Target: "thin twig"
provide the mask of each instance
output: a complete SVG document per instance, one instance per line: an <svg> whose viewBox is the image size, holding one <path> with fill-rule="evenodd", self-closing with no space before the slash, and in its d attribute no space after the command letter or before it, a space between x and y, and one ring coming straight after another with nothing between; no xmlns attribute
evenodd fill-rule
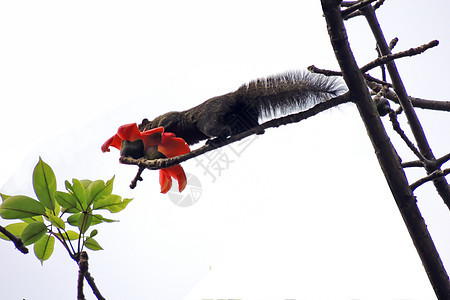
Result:
<svg viewBox="0 0 450 300"><path fill-rule="evenodd" d="M342 72L323 69L317 68L316 66L312 65L307 68L309 72L322 74L326 76L342 76ZM384 85L389 87L393 86L389 83L378 79L373 77L368 74L363 74L363 75L366 80L367 81L374 82L380 85Z"/></svg>
<svg viewBox="0 0 450 300"><path fill-rule="evenodd" d="M358 3L360 2L358 1L342 1L341 3L341 7L350 7L357 4Z"/></svg>
<svg viewBox="0 0 450 300"><path fill-rule="evenodd" d="M450 101L434 100L429 100L410 96L409 98L413 106L418 108L434 110L445 111L450 111ZM382 89L384 85L377 83L373 81L368 81L366 82L370 89L377 93ZM385 97L390 100L394 101L395 103L400 104L399 100L395 92L391 90L385 91Z"/></svg>
<svg viewBox="0 0 450 300"><path fill-rule="evenodd" d="M365 0L363 1L359 1L349 7L341 12L343 19L347 19L347 16L348 18L350 14L371 3L377 1L375 0Z"/></svg>
<svg viewBox="0 0 450 300"><path fill-rule="evenodd" d="M439 166L440 167L445 163L449 161L450 159L450 153L449 153L445 155L440 158L436 159L436 162Z"/></svg>
<svg viewBox="0 0 450 300"><path fill-rule="evenodd" d="M361 72L364 73L368 72L368 71L377 67L382 66L396 59L405 57L418 55L422 53L431 48L435 47L440 43L436 39L426 44L404 51L393 54L382 55L378 47L377 48L378 54L379 52L379 57L373 61L367 64L360 68ZM308 70L314 73L319 73L328 76L342 76L342 73L337 71L333 71L316 68L314 65L308 67ZM389 47L395 47L395 39L390 43ZM385 78L382 79L385 81Z"/></svg>
<svg viewBox="0 0 450 300"><path fill-rule="evenodd" d="M0 226L0 232L2 233L12 241L17 249L24 254L26 254L29 252L28 248L24 245L22 240L11 233L6 229L2 226Z"/></svg>
<svg viewBox="0 0 450 300"><path fill-rule="evenodd" d="M146 168L145 166L138 165L139 167L138 171L135 177L132 181L130 185L130 188L133 189L136 187L138 181L142 181L144 179L141 177L142 173Z"/></svg>
<svg viewBox="0 0 450 300"><path fill-rule="evenodd" d="M419 151L415 146L408 138L404 132L401 128L399 122L398 122L396 113L392 110L389 114L390 120L392 124L394 131L396 131L401 138L410 149L419 159L421 161L426 165L431 163L431 161L427 160Z"/></svg>
<svg viewBox="0 0 450 300"><path fill-rule="evenodd" d="M356 8L360 9L368 4L370 4L370 2L374 2L376 0L372 1L350 1L342 2L341 5L343 7L350 7L342 12L345 12L351 8L353 8L350 6L359 6ZM355 11L347 13L343 14L343 18L344 20L348 20L354 17L358 16L363 15L361 11L357 10L359 11ZM378 0L372 7L376 10L384 4L385 0Z"/></svg>
<svg viewBox="0 0 450 300"><path fill-rule="evenodd" d="M373 9L376 10L384 4L385 0L381 0L377 1L373 6Z"/></svg>
<svg viewBox="0 0 450 300"><path fill-rule="evenodd" d="M450 160L450 153L449 153L431 162L432 163L434 168L438 169L439 168L444 164ZM419 161L412 161L408 162L402 163L402 167L406 168L411 167L423 167L425 166L423 162Z"/></svg>
<svg viewBox="0 0 450 300"><path fill-rule="evenodd" d="M342 72L338 71L329 70L325 69L321 69L313 65L312 65L308 67L307 66L307 70L313 73L317 73L322 74L326 76L342 76Z"/></svg>
<svg viewBox="0 0 450 300"><path fill-rule="evenodd" d="M420 179L410 185L411 190L414 191L416 188L425 183L433 180L437 178L446 176L446 175L450 174L450 168L446 168L448 169L441 170L439 169L433 172L427 176Z"/></svg>
<svg viewBox="0 0 450 300"><path fill-rule="evenodd" d="M390 50L394 50L393 49L397 44L399 40L398 37L394 37L396 38L393 38L389 44L389 46L388 44Z"/></svg>
<svg viewBox="0 0 450 300"><path fill-rule="evenodd" d="M434 168L439 169L444 164L450 160L450 153L447 153L447 154L431 162ZM419 160L415 160L403 163L402 162L402 167L404 168L423 167L425 166L425 164Z"/></svg>
<svg viewBox="0 0 450 300"><path fill-rule="evenodd" d="M411 48L408 50L392 54L381 55L381 53L380 52L380 57L373 61L360 68L361 72L365 73L370 70L379 66L384 65L396 59L405 57L410 56L414 56L422 53L431 48L436 47L439 43L439 41L435 40L433 40L433 41L415 48Z"/></svg>
<svg viewBox="0 0 450 300"><path fill-rule="evenodd" d="M413 106L425 109L437 110L444 111L450 111L450 101L433 100L429 100L420 98L412 97L410 95L409 99L410 99ZM397 99L399 98L395 97L396 101Z"/></svg>
<svg viewBox="0 0 450 300"><path fill-rule="evenodd" d="M424 167L424 165L422 161L418 160L415 161L412 161L401 163L402 168L421 167Z"/></svg>
<svg viewBox="0 0 450 300"><path fill-rule="evenodd" d="M386 68L384 64L380 64L381 74L382 72L381 77L383 81L387 81L386 72ZM378 46L377 45L376 49L378 56L378 58L379 60L382 56L381 52Z"/></svg>
<svg viewBox="0 0 450 300"><path fill-rule="evenodd" d="M392 87L392 84L385 81L386 80L381 80L374 77L366 73L367 74L363 74L364 78L365 78L366 82L373 82L379 84L383 86Z"/></svg>

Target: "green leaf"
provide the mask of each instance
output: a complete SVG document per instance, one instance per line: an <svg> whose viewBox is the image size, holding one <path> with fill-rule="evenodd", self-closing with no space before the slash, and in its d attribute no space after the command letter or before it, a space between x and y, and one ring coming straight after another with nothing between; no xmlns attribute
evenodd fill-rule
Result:
<svg viewBox="0 0 450 300"><path fill-rule="evenodd" d="M53 215L56 216L58 216L60 212L61 208L61 207L55 200L55 206L54 210L45 209Z"/></svg>
<svg viewBox="0 0 450 300"><path fill-rule="evenodd" d="M110 195L110 196L104 199L98 201L94 203L94 209L106 209L110 211L112 213L116 213L121 211L134 199L125 199L121 202L121 197L117 195Z"/></svg>
<svg viewBox="0 0 450 300"><path fill-rule="evenodd" d="M92 224L90 225L96 225L103 222L110 223L114 222L118 222L118 220L116 220L105 218L99 214L95 214L94 216L93 214Z"/></svg>
<svg viewBox="0 0 450 300"><path fill-rule="evenodd" d="M53 236L47 235L45 235L35 243L34 247L34 251L35 255L41 262L42 265L45 260L49 259L52 254L54 249L55 239Z"/></svg>
<svg viewBox="0 0 450 300"><path fill-rule="evenodd" d="M47 208L51 210L55 210L55 202L54 193L56 190L56 180L55 176L51 167L47 164L39 157L39 161L34 170L33 175L33 185L35 193L41 203Z"/></svg>
<svg viewBox="0 0 450 300"><path fill-rule="evenodd" d="M71 213L71 214L80 212L82 210L79 208L69 208L67 209L63 209L63 212L67 213Z"/></svg>
<svg viewBox="0 0 450 300"><path fill-rule="evenodd" d="M90 233L90 237L92 238L98 234L98 230L96 229L92 230L92 232Z"/></svg>
<svg viewBox="0 0 450 300"><path fill-rule="evenodd" d="M26 218L38 215L43 215L46 213L45 208L41 203L31 198L26 196L22 196L18 195L19 196L12 196L7 198L0 206L0 215L5 219L17 219Z"/></svg>
<svg viewBox="0 0 450 300"><path fill-rule="evenodd" d="M66 230L62 235L58 233L56 235L61 238L65 240L77 240L79 237L80 236L79 233L76 232L71 230Z"/></svg>
<svg viewBox="0 0 450 300"><path fill-rule="evenodd" d="M34 243L36 242L44 236L47 231L47 228L45 224L41 222L34 222L29 224L24 228L24 229L20 237L25 245L29 245Z"/></svg>
<svg viewBox="0 0 450 300"><path fill-rule="evenodd" d="M56 191L55 196L56 200L64 209L64 211L68 212L72 212L81 211L81 207L78 203L76 198L73 194L64 192Z"/></svg>
<svg viewBox="0 0 450 300"><path fill-rule="evenodd" d="M91 226L93 218L92 214L78 213L68 217L67 221L68 221L70 225L78 227L81 233L85 233L90 226Z"/></svg>
<svg viewBox="0 0 450 300"><path fill-rule="evenodd" d="M65 225L64 221L60 218L51 214L47 214L47 217L52 224L58 228L65 230Z"/></svg>
<svg viewBox="0 0 450 300"><path fill-rule="evenodd" d="M73 226L78 226L79 218L84 214L80 212L81 213L77 213L72 215L67 218L68 223Z"/></svg>
<svg viewBox="0 0 450 300"><path fill-rule="evenodd" d="M88 201L89 205L105 198L111 195L113 183L109 181L107 182L110 183L105 185L105 183L101 180L97 180L92 183L87 189L87 193L89 194L88 199Z"/></svg>
<svg viewBox="0 0 450 300"><path fill-rule="evenodd" d="M22 218L22 222L23 221L27 223L30 223L38 221L39 222L44 222L43 216L41 215L37 215L39 216L35 216L27 218Z"/></svg>
<svg viewBox="0 0 450 300"><path fill-rule="evenodd" d="M28 224L24 222L19 222L21 223L15 223L4 226L6 227L4 228L17 237L19 237L22 233L24 229ZM2 233L0 233L0 238L4 239L5 240L10 240ZM92 236L92 233L91 234Z"/></svg>
<svg viewBox="0 0 450 300"><path fill-rule="evenodd" d="M65 180L65 186L67 191L73 191L73 187L72 186L68 180Z"/></svg>
<svg viewBox="0 0 450 300"><path fill-rule="evenodd" d="M72 190L77 201L83 209L87 209L86 192L82 184L79 180L75 179L71 180L73 181Z"/></svg>
<svg viewBox="0 0 450 300"><path fill-rule="evenodd" d="M99 250L103 250L103 249L98 243L96 240L90 237L89 237L85 240L84 244L87 248L95 251Z"/></svg>
<svg viewBox="0 0 450 300"><path fill-rule="evenodd" d="M85 180L80 180L80 182L85 189L93 182L91 180L83 179Z"/></svg>
<svg viewBox="0 0 450 300"><path fill-rule="evenodd" d="M2 201L4 201L8 198L11 197L11 196L0 193L0 195L2 199Z"/></svg>

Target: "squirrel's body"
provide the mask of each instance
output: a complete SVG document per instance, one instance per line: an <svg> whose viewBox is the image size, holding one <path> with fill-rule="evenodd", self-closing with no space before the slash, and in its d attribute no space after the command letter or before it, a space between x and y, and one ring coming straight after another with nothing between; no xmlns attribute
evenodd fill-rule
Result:
<svg viewBox="0 0 450 300"><path fill-rule="evenodd" d="M234 92L212 98L197 106L183 112L170 112L160 116L151 121L144 119L139 127L140 131L163 126L166 132L172 132L177 136L182 138L189 144L194 144L202 140L217 137L227 137L258 125L258 119L263 116L269 116L279 113L284 113L296 110L303 110L336 96L341 93L343 89L340 83L334 79L317 74L298 72L290 72L256 80L242 86Z"/></svg>

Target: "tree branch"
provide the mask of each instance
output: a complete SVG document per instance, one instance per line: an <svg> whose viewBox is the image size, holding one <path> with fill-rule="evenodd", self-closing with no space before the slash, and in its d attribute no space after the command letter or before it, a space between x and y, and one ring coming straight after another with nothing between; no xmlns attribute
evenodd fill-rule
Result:
<svg viewBox="0 0 450 300"><path fill-rule="evenodd" d="M28 248L24 245L22 240L11 233L2 226L0 226L0 232L2 233L10 239L14 244L17 249L24 254L26 254L29 252Z"/></svg>
<svg viewBox="0 0 450 300"><path fill-rule="evenodd" d="M88 263L88 256L86 251L82 251L78 256L78 260L77 262L79 266L78 282L77 287L77 299L80 300L85 300L85 297L83 291L83 282L84 278L85 278L98 300L105 300L105 299L101 294L95 283L93 278L88 271L89 264Z"/></svg>
<svg viewBox="0 0 450 300"><path fill-rule="evenodd" d="M342 15L344 20L347 20L354 17L362 15L361 11L356 11L367 5L371 3L376 1L375 0L371 1L367 0L362 0L364 1L359 0L361 1L343 1L341 4L342 7L349 7L348 9L344 10ZM384 4L385 0L379 0L378 2L373 5L374 9L378 9L380 6Z"/></svg>
<svg viewBox="0 0 450 300"><path fill-rule="evenodd" d="M404 132L400 127L400 125L397 119L397 114L392 109L389 114L390 120L392 124L394 131L396 131L404 142L405 142L408 147L419 159L423 164L424 166L428 164L428 165L432 164L432 161L426 159L408 138Z"/></svg>
<svg viewBox="0 0 450 300"><path fill-rule="evenodd" d="M428 100L409 96L409 99L414 107L425 109L437 110L444 111L450 111L450 101L432 100ZM390 100L398 104L401 104L395 92L391 90L387 90L385 93L385 97ZM376 93L380 91L383 87L383 84L380 84L373 81L367 81L367 85Z"/></svg>
<svg viewBox="0 0 450 300"><path fill-rule="evenodd" d="M360 68L361 72L364 73L379 66L384 65L396 59L405 57L410 56L414 56L422 53L431 48L438 46L439 42L440 41L434 40L432 41L415 48L411 48L408 50L400 52L393 54L382 55L382 56ZM390 50L389 46L388 47Z"/></svg>
<svg viewBox="0 0 450 300"><path fill-rule="evenodd" d="M449 153L445 155L440 158L436 159L436 162L439 166L440 167L445 163L449 161L450 159L450 153Z"/></svg>
<svg viewBox="0 0 450 300"><path fill-rule="evenodd" d="M318 68L313 65L312 65L307 68L309 72L322 74L326 76L342 76L342 72L329 70L323 69ZM380 80L371 76L368 74L363 74L363 75L367 82L368 81L378 83L379 85L391 87L392 85L389 83L382 80Z"/></svg>
<svg viewBox="0 0 450 300"><path fill-rule="evenodd" d="M348 2L343 5L348 6L349 7L341 12L343 19L347 19L347 16L348 18L350 14L371 3L377 1L375 0L364 0L362 1L358 1L353 3L349 2ZM350 4L352 5L347 5Z"/></svg>
<svg viewBox="0 0 450 300"><path fill-rule="evenodd" d="M413 190L413 192L416 188L425 183L433 180L439 177L443 177L449 174L450 174L450 168L446 168L448 169L441 170L439 169L435 171L427 176L415 182L410 185L411 190Z"/></svg>
<svg viewBox="0 0 450 300"><path fill-rule="evenodd" d="M86 279L94 294L97 298L99 300L105 300L105 299L101 294L99 290L94 281L94 279L87 270L85 274L84 273L85 279Z"/></svg>
<svg viewBox="0 0 450 300"><path fill-rule="evenodd" d="M422 161L418 160L415 161L403 162L401 164L402 169L403 168L420 167L424 167L424 165Z"/></svg>
<svg viewBox="0 0 450 300"><path fill-rule="evenodd" d="M143 179L141 176L142 172L146 169L146 167L142 165L138 165L139 167L138 171L135 177L132 181L130 185L130 188L133 189L137 186L137 182L140 181L144 180Z"/></svg>
<svg viewBox="0 0 450 300"><path fill-rule="evenodd" d="M77 299L80 300L85 300L85 297L83 291L83 285L85 273L87 272L88 268L88 258L87 253L84 251L80 253L80 256L78 264L79 266L77 290Z"/></svg>

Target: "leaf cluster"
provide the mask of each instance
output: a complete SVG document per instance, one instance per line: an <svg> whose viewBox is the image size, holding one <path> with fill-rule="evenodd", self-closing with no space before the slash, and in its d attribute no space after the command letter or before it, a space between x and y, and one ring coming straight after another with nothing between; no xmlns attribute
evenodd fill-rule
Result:
<svg viewBox="0 0 450 300"><path fill-rule="evenodd" d="M55 174L49 165L40 158L33 172L33 186L37 199L21 195L11 196L0 194L3 201L0 207L0 216L5 219L16 220L20 221L8 225L4 228L21 239L25 245L34 245L34 253L41 263L50 258L54 249L55 239L61 242L72 258L78 261L80 253L85 247L92 250L99 250L103 249L94 238L99 230L94 229L87 233L92 226L102 223L116 222L116 220L108 219L99 214L97 210L107 210L112 213L123 211L132 199L123 199L119 196L112 194L114 177L106 182L99 180L94 181L73 179L71 183L66 180L65 185L66 191L57 191ZM0 239L10 240L5 235L0 233Z"/></svg>

